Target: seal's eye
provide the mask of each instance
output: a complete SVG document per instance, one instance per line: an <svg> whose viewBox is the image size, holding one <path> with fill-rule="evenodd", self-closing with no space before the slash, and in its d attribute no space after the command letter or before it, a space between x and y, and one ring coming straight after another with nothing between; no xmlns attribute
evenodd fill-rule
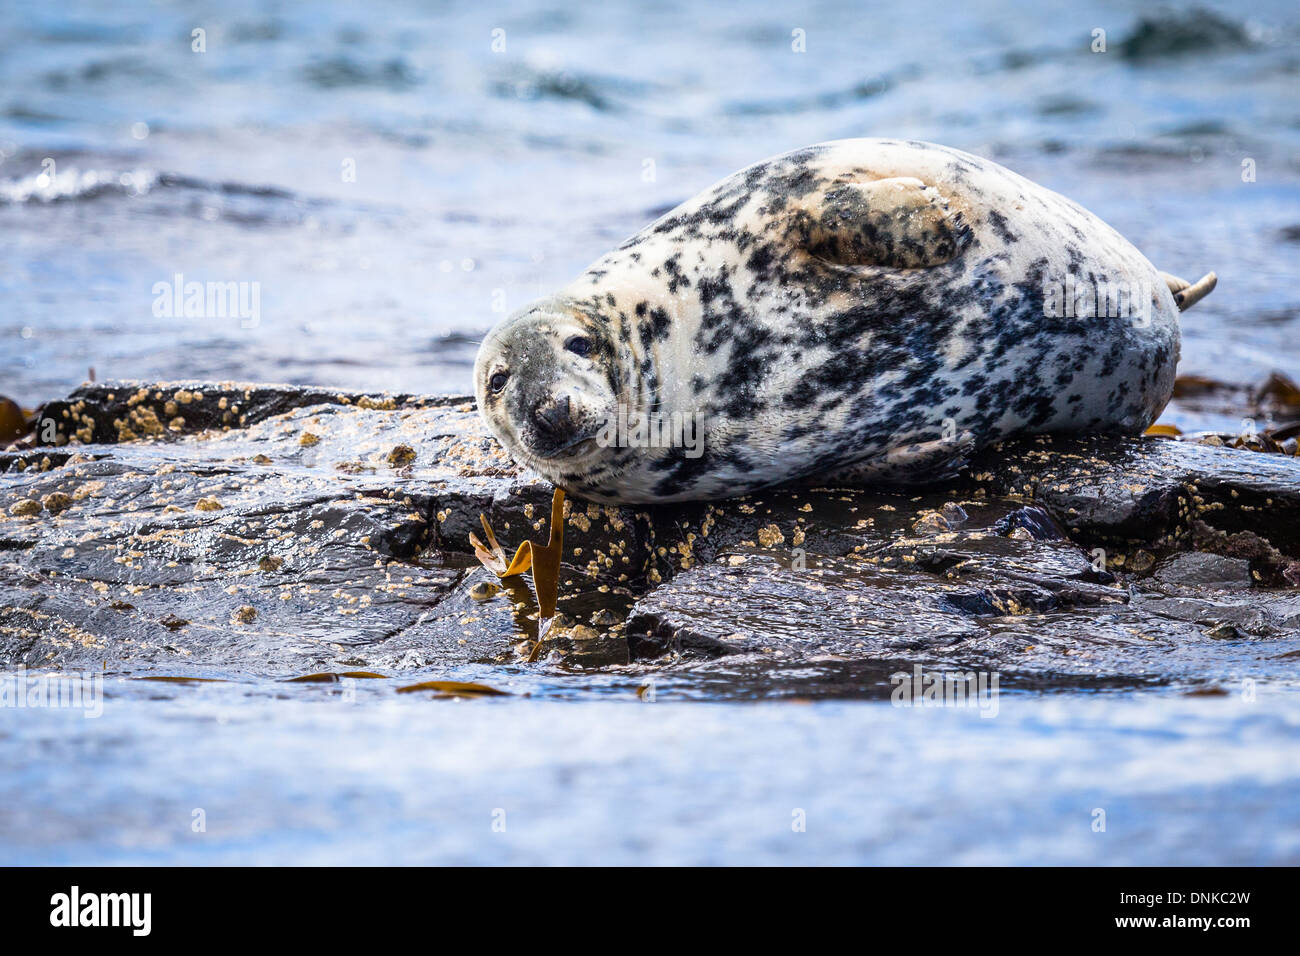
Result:
<svg viewBox="0 0 1300 956"><path fill-rule="evenodd" d="M492 393L499 393L506 385L508 378L508 373L504 372L496 372L491 378L489 383Z"/></svg>
<svg viewBox="0 0 1300 956"><path fill-rule="evenodd" d="M579 356L585 357L590 353L592 345L589 339L581 336L576 336L569 339L565 344L565 348L569 351Z"/></svg>

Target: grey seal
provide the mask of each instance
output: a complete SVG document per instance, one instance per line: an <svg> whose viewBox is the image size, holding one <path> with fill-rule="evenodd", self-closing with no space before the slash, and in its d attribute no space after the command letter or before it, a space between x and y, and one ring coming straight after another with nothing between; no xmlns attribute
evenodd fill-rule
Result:
<svg viewBox="0 0 1300 956"><path fill-rule="evenodd" d="M811 146L748 166L675 208L605 255L565 288L510 315L485 337L473 375L480 414L513 458L576 496L614 504L724 498L787 482L913 484L945 478L979 447L1016 435L1052 432L1141 432L1152 424L1171 396L1180 344L1178 313L1214 288L1213 273L1194 284L1161 273L1116 231L1079 205L993 162L942 145L885 139L850 139Z"/></svg>

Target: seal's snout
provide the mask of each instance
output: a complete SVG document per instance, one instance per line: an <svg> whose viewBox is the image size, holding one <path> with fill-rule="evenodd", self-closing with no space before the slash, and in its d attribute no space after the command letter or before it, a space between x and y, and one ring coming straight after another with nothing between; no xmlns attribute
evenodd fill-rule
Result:
<svg viewBox="0 0 1300 956"><path fill-rule="evenodd" d="M525 442L535 454L545 458L553 458L563 455L570 455L591 436L592 432L586 425L587 416L579 401L569 394L551 394L534 405L529 416L531 425Z"/></svg>
<svg viewBox="0 0 1300 956"><path fill-rule="evenodd" d="M575 431L571 410L571 398L567 395L552 397L539 403L533 411L534 423L539 432L550 439L561 443Z"/></svg>

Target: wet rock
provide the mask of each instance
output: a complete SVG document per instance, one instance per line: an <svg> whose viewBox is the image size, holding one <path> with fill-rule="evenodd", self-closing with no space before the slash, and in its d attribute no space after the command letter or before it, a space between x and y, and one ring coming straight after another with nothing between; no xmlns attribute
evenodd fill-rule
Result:
<svg viewBox="0 0 1300 956"><path fill-rule="evenodd" d="M53 513L57 513L65 510L72 505L72 498L68 495L61 492L54 492L45 496L42 500L42 504L45 510Z"/></svg>
<svg viewBox="0 0 1300 956"><path fill-rule="evenodd" d="M1007 509L1001 502L990 502L987 497L954 501L948 496L911 494L890 490L803 487L799 486L708 504L671 506L654 509L651 516L656 548L649 576L652 584L667 580L674 574L714 559L728 549L763 548L796 566L812 555L839 556L862 552L898 538L924 534L938 535L951 532L953 526L945 516L969 509L979 518L994 511L1003 515Z"/></svg>
<svg viewBox="0 0 1300 956"><path fill-rule="evenodd" d="M913 524L912 529L916 534L937 534L949 531L953 528L940 512L930 511L924 514Z"/></svg>
<svg viewBox="0 0 1300 956"><path fill-rule="evenodd" d="M801 567L757 551L722 556L717 562L689 571L643 597L633 608L626 625L634 656L651 659L668 653L710 657L746 653L768 653L787 657L810 653L829 653L881 660L899 659L899 652L915 653L959 646L984 634L976 620L1125 603L1129 596L1109 572L1097 568L1077 546L1066 542L1037 543L1004 537L996 529L1013 503L972 505L974 528L948 534L941 540L909 530L887 530L871 545L840 557L817 556Z"/></svg>
<svg viewBox="0 0 1300 956"><path fill-rule="evenodd" d="M310 387L183 382L148 385L137 383L106 383L83 386L66 400L48 402L37 417L37 432L45 443L61 446L74 440L84 444L103 444L144 437L160 437L163 432L162 423L177 417L178 412L184 417L180 434L198 434L206 431L244 428L297 409L316 406L342 405L366 409L392 408L446 402L446 398L420 398L382 393L348 393ZM47 440L43 436L48 422L54 434Z"/></svg>
<svg viewBox="0 0 1300 956"><path fill-rule="evenodd" d="M1017 509L1000 519L995 526L996 533L1024 540L1061 540L1067 537L1065 530L1047 509L1035 504Z"/></svg>
<svg viewBox="0 0 1300 956"><path fill-rule="evenodd" d="M1135 610L1192 625L1202 634L1219 639L1293 640L1300 635L1300 594L1289 592L1254 593L1247 597L1230 593L1213 593L1204 589L1197 592L1182 590L1165 592L1141 589L1134 591L1132 605ZM1290 647L1279 647L1278 653L1288 652Z"/></svg>
<svg viewBox="0 0 1300 956"><path fill-rule="evenodd" d="M1235 547L1260 563L1286 560L1279 547L1295 548L1297 523L1275 523L1275 518L1300 515L1300 466L1286 459L1137 439L1034 439L993 448L976 461L961 503L972 518L959 532L944 529L943 510L929 494L902 501L865 493L826 492L831 498L852 500L854 522L841 512L833 527L817 529L821 557L807 559L811 577L781 554L753 554L756 543L718 534L727 549L639 599L626 624L634 657L663 660L759 660L774 675L773 659L816 661L824 685L842 688L859 680L875 680L902 657L941 665L990 667L1031 683L1065 681L1103 684L1184 680L1225 672L1292 675L1290 659L1298 640L1295 592L1176 599L1113 575L1108 558L1127 573L1151 571L1158 553L1167 555L1217 536L1223 551ZM1240 581L1241 564L1217 564L1218 573ZM723 528L736 519L731 507L716 523ZM692 672L720 664L691 664ZM896 577L873 577L876 568ZM812 513L827 512L819 500ZM1012 496L1033 501L1018 506Z"/></svg>
<svg viewBox="0 0 1300 956"><path fill-rule="evenodd" d="M570 668L590 669L625 665L629 663L630 655L628 644L620 629L604 631L582 624L574 624L567 627L554 629L545 636L544 649L549 658Z"/></svg>
<svg viewBox="0 0 1300 956"><path fill-rule="evenodd" d="M1043 436L986 448L971 464L968 479L991 495L1020 495L1049 510L1065 527L1067 535L1085 545L1187 549L1197 534L1250 532L1287 555L1300 555L1300 461L1285 456L1257 454L1151 438Z"/></svg>
<svg viewBox="0 0 1300 956"><path fill-rule="evenodd" d="M1192 543L1194 547L1230 557L1237 557L1249 561L1252 578L1261 585L1292 587L1300 586L1300 561L1281 552L1260 535L1252 531L1242 531L1231 533L1216 530L1200 520L1193 522Z"/></svg>
<svg viewBox="0 0 1300 956"><path fill-rule="evenodd" d="M1300 650L1295 606L1249 615L1249 608L1170 607L1159 595L1132 601L1123 589L1106 597L1084 590L1081 603L1071 604L1072 594L1037 604L1046 594L1013 579L999 584L992 575L965 580L940 578L921 572L884 572L852 558L818 560L804 572L795 572L760 554L737 566L721 563L696 568L646 595L634 608L626 626L633 657L665 661L669 673L706 683L723 666L728 674L762 670L767 694L825 692L884 695L885 678L918 665L942 671L980 671L1001 674L1007 687L1090 686L1136 686L1219 678L1294 679ZM1224 630L1234 609L1245 617L1233 631Z"/></svg>
<svg viewBox="0 0 1300 956"><path fill-rule="evenodd" d="M403 467L413 462L416 457L415 451L408 445L398 445L391 450L387 457L388 464L394 468Z"/></svg>
<svg viewBox="0 0 1300 956"><path fill-rule="evenodd" d="M546 540L552 488L514 466L483 428L470 400L207 383L148 385L105 383L42 408L34 435L0 457L0 661L13 665L289 676L361 669L385 673L474 663L567 670L619 667L698 689L744 686L754 693L864 693L916 662L983 667L1042 684L1224 680L1235 674L1286 674L1299 666L1300 592L1284 587L1300 553L1300 461L1182 443L1113 438L1028 440L985 451L959 483L923 491L795 487L723 502L631 509L567 500L559 610L541 643L529 576L498 580L474 561L468 539L485 513L508 552L526 538ZM1155 573L1134 574L1144 553Z"/></svg>
<svg viewBox="0 0 1300 956"><path fill-rule="evenodd" d="M1142 549L1138 549L1130 555L1123 556L1123 561L1118 562L1127 570L1138 573L1144 573L1154 567L1156 559L1152 553Z"/></svg>
<svg viewBox="0 0 1300 956"><path fill-rule="evenodd" d="M969 518L967 512L956 502L948 501L943 504L940 513L951 528L957 528L964 524Z"/></svg>
<svg viewBox="0 0 1300 956"><path fill-rule="evenodd" d="M954 537L947 545L916 544L909 542L894 543L864 557L866 561L887 568L914 568L931 573L944 580L978 587L973 595L948 598L969 612L1011 614L1123 602L1127 598L1111 573L1097 566L1077 546L1067 542L1036 543L976 532Z"/></svg>
<svg viewBox="0 0 1300 956"><path fill-rule="evenodd" d="M636 604L626 626L634 657L651 658L673 653L707 658L746 653L795 659L827 653L866 653L869 649L901 659L922 649L958 644L976 635L978 628L945 599L962 589L938 584L918 574L887 572L849 559L817 558L801 569L793 569L769 555L751 554L741 563L726 561L698 567L679 575L672 583L656 589Z"/></svg>
<svg viewBox="0 0 1300 956"><path fill-rule="evenodd" d="M1154 575L1155 580L1164 586L1177 588L1196 587L1236 590L1251 587L1252 581L1249 560L1202 552L1191 552L1174 556L1163 562Z"/></svg>

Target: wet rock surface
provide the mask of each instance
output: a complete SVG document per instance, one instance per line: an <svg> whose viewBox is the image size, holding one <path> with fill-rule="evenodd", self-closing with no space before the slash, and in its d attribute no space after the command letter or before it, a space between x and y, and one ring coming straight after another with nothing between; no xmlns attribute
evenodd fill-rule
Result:
<svg viewBox="0 0 1300 956"><path fill-rule="evenodd" d="M1254 569L1278 575L1294 569L1295 555L1300 554L1300 460L1280 455L1249 453L1235 455L1232 449L1156 439L1128 439L1097 437L1045 437L991 447L972 462L970 478L989 494L1027 496L1048 508L1063 522L1072 538L1086 544L1187 549L1210 543L1215 550L1264 563Z"/></svg>
<svg viewBox="0 0 1300 956"><path fill-rule="evenodd" d="M345 393L280 386L105 383L42 408L34 435L0 453L0 655L4 667L105 669L118 674L285 678L316 672L375 671L399 678L474 664L651 687L668 685L702 696L887 696L890 674L916 666L999 672L1010 687L1098 687L1295 679L1300 669L1300 462L1290 458L1152 439L1036 438L988 449L950 486L913 491L797 487L719 503L626 510L569 499L558 615L531 664L538 626L528 577L499 581L475 562L468 539L485 513L509 552L526 538L545 541L552 488L512 465L465 398Z"/></svg>

